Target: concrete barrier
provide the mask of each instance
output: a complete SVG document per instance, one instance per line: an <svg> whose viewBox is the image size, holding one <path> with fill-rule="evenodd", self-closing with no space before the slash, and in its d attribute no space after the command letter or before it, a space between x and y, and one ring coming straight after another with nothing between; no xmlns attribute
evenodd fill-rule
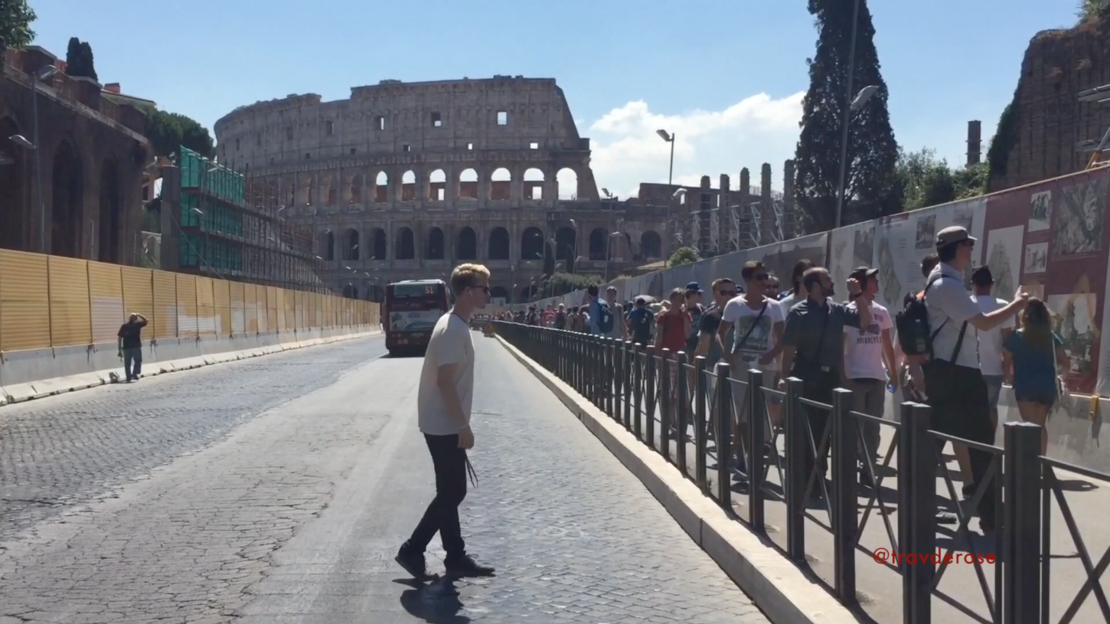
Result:
<svg viewBox="0 0 1110 624"><path fill-rule="evenodd" d="M0 353L0 405L29 400L122 381L123 367L115 342L85 346L67 347ZM352 326L340 328L306 330L282 333L270 332L247 335L150 340L144 342L142 377L146 377L271 354L289 350L331 343L381 333L376 326Z"/></svg>

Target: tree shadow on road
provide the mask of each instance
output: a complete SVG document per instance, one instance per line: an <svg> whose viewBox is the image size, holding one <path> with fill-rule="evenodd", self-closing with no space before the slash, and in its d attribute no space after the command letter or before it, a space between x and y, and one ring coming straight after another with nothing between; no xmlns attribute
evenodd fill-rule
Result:
<svg viewBox="0 0 1110 624"><path fill-rule="evenodd" d="M401 605L409 614L422 619L431 624L466 624L471 622L470 618L458 614L464 606L459 597L459 593L454 586L454 581L449 577L444 577L428 583L423 583L409 579L393 581L414 587L404 591L400 598Z"/></svg>

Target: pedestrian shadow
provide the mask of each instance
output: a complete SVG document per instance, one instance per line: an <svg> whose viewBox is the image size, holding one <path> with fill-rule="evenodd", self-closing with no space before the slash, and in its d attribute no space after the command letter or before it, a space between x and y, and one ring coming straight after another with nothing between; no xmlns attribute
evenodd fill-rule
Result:
<svg viewBox="0 0 1110 624"><path fill-rule="evenodd" d="M394 580L393 582L413 587L402 592L400 599L401 606L411 615L431 624L468 624L472 619L459 614L464 606L454 585L454 578L443 577L427 583L409 579Z"/></svg>

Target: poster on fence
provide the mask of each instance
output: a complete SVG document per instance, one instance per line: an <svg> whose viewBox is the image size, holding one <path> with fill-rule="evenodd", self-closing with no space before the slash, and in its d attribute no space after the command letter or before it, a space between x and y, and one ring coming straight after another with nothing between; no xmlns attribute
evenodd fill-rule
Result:
<svg viewBox="0 0 1110 624"><path fill-rule="evenodd" d="M1105 228L1105 213L1110 192L1110 172L1103 170L1057 179L992 195L987 208L986 262L996 280L995 295L1001 298L1011 298L1018 283L1032 295L1044 301L1054 316L1055 329L1070 357L1071 365L1065 376L1070 390L1083 393L1102 391L1110 370L1099 370L1099 353L1110 346L1102 335L1101 328L1108 321L1105 300L1110 240L1110 228Z"/></svg>
<svg viewBox="0 0 1110 624"><path fill-rule="evenodd" d="M908 293L920 291L925 285L925 278L921 272L921 262L924 257L935 252L935 238L937 232L949 226L958 225L966 228L973 237L982 240L986 209L986 199L976 198L910 212L881 219L875 224L873 250L873 265L879 269L880 292L877 298L882 305L892 309L901 309L904 296ZM970 287L971 268L981 263L982 246L978 245L965 277L966 285Z"/></svg>
<svg viewBox="0 0 1110 624"><path fill-rule="evenodd" d="M838 294L837 299L847 298L846 283L850 274L855 268L863 266L873 267L874 250L875 220L836 229L830 233L828 267Z"/></svg>

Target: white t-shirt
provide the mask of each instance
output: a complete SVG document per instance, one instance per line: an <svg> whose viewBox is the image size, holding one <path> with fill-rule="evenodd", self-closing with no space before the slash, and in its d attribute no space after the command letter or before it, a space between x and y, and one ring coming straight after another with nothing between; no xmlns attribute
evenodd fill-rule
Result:
<svg viewBox="0 0 1110 624"><path fill-rule="evenodd" d="M774 348L774 324L785 322L780 302L765 298L766 310L760 317L760 312L763 306L759 305L753 309L749 305L744 295L729 300L722 312L722 321L734 324L734 343L731 350L738 355L737 362L743 362L750 366L759 366L758 361L762 356ZM767 370L775 370L770 366L766 366Z"/></svg>
<svg viewBox="0 0 1110 624"><path fill-rule="evenodd" d="M431 435L456 435L465 427L460 427L447 411L438 383L438 368L445 365L459 364L455 382L462 409L469 424L471 412L474 381L474 350L471 332L467 323L453 312L441 316L432 331L423 364L418 391L418 422L421 432Z"/></svg>
<svg viewBox="0 0 1110 624"><path fill-rule="evenodd" d="M778 301L781 308L784 320L788 315L791 308L798 303L805 299L805 295L803 292L800 297L792 292L784 298Z"/></svg>
<svg viewBox="0 0 1110 624"><path fill-rule="evenodd" d="M887 309L873 301L870 306L872 321L869 327L865 329L843 328L846 339L845 356L846 374L849 379L867 379L886 380L887 376L882 357L882 331L891 329L893 325L891 317ZM857 301L846 304L849 309L858 309Z"/></svg>
<svg viewBox="0 0 1110 624"><path fill-rule="evenodd" d="M986 332L977 330L979 349L979 355L981 374L988 376L1003 376L1002 365L1002 341L1001 332L1003 328L1015 328L1015 318L1008 318L1002 325ZM977 302L982 313L986 314L1005 307L1006 303L993 296L973 296L972 299Z"/></svg>

